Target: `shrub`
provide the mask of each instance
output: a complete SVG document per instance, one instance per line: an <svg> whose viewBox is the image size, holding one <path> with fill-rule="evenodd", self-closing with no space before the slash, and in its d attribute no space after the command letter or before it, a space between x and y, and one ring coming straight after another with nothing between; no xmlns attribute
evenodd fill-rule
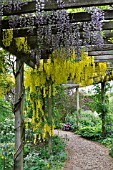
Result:
<svg viewBox="0 0 113 170"><path fill-rule="evenodd" d="M65 122L66 124L70 124L71 126L72 131L73 130L76 130L76 114L67 114L67 116L65 118Z"/></svg>
<svg viewBox="0 0 113 170"><path fill-rule="evenodd" d="M109 153L112 158L113 156L113 143Z"/></svg>
<svg viewBox="0 0 113 170"><path fill-rule="evenodd" d="M92 127L97 126L100 124L101 124L101 120L99 116L97 115L96 117L93 112L89 111L81 111L80 114L80 118L79 119L80 125L81 127L90 126Z"/></svg>
<svg viewBox="0 0 113 170"><path fill-rule="evenodd" d="M106 147L111 148L113 143L113 138L108 137L101 142L101 143L105 145Z"/></svg>
<svg viewBox="0 0 113 170"><path fill-rule="evenodd" d="M101 127L95 127L85 126L87 127L80 128L78 132L76 133L80 134L83 138L84 137L88 139L93 139L94 140L102 138L101 137Z"/></svg>

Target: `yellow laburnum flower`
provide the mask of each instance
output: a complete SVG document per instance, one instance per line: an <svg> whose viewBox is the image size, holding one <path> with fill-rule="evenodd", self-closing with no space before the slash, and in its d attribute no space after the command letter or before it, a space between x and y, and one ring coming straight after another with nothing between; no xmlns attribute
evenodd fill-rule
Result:
<svg viewBox="0 0 113 170"><path fill-rule="evenodd" d="M2 41L4 46L6 47L10 46L11 43L13 39L13 29L6 29L8 30L3 30L3 40Z"/></svg>
<svg viewBox="0 0 113 170"><path fill-rule="evenodd" d="M36 140L37 136L38 135L34 134L34 143L36 146Z"/></svg>

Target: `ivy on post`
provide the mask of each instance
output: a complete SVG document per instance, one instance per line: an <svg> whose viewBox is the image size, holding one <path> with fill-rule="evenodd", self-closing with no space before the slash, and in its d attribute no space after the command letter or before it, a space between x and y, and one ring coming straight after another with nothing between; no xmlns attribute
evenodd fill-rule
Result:
<svg viewBox="0 0 113 170"><path fill-rule="evenodd" d="M102 107L102 111L101 115L102 119L102 137L105 138L106 134L105 121L105 113L106 115L105 110L105 82L101 82L101 97Z"/></svg>
<svg viewBox="0 0 113 170"><path fill-rule="evenodd" d="M23 101L24 95L24 84L23 77L24 69L24 65L23 61L22 61L18 59L16 61L16 72L15 77L16 81L15 86L16 84L15 91L15 103L14 107L15 121L15 146L14 163L14 170L23 170L23 151L24 143L23 145L24 135L24 127L23 110L23 105L24 99Z"/></svg>
<svg viewBox="0 0 113 170"><path fill-rule="evenodd" d="M79 113L80 109L79 100L79 87L76 87L76 118L77 130L79 126Z"/></svg>
<svg viewBox="0 0 113 170"><path fill-rule="evenodd" d="M52 92L51 91L52 90L52 85L49 86L51 88L51 90L50 89L48 90L49 94L48 94L48 119L49 119L49 123L50 123L50 130L51 130L51 133L50 134L48 134L48 140L49 140L49 153L51 154L52 153ZM50 135L51 134L51 135Z"/></svg>

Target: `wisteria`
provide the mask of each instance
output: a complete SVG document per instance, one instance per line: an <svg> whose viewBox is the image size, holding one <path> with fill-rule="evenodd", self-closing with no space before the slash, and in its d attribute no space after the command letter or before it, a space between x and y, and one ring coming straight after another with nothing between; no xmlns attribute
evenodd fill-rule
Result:
<svg viewBox="0 0 113 170"><path fill-rule="evenodd" d="M51 3L51 1L47 0L36 0L36 11L35 13L27 14L16 15L12 15L9 20L9 27L15 29L18 31L17 27L24 28L28 28L28 35L32 35L35 27L37 30L37 35L35 35L36 40L36 44L34 48L35 49L31 49L31 52L34 57L35 54L38 62L42 54L41 53L44 49L45 47L53 50L59 48L66 48L68 53L68 49L73 48L76 46L78 59L79 61L80 57L80 51L81 45L98 44L104 44L103 39L101 34L102 26L102 22L104 19L104 13L98 8L93 8L88 11L91 15L91 21L87 22L83 22L82 24L78 23L80 22L72 23L68 13L64 8L65 4L65 0L56 0L52 3L56 3L60 9L61 10L44 11L45 7L46 7L46 3ZM27 1L18 0L13 2L13 6L14 10L21 10L22 5L27 5L28 1ZM5 10L10 11L12 10L12 2L8 0L3 0L5 1L3 2L7 4ZM76 3L76 0L70 0L69 3Z"/></svg>
<svg viewBox="0 0 113 170"><path fill-rule="evenodd" d="M90 21L93 30L92 35L92 44L103 44L104 43L103 40L101 33L103 24L102 20L103 22L104 18L104 14L102 10L98 8L93 8L91 12L91 23Z"/></svg>

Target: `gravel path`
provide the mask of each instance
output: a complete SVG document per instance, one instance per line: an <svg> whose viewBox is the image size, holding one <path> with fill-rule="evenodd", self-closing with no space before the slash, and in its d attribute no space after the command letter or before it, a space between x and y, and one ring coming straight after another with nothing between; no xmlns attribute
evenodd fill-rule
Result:
<svg viewBox="0 0 113 170"><path fill-rule="evenodd" d="M68 153L68 158L66 161L62 170L113 170L113 157L112 159L109 155L108 149L102 145L99 144L95 142L89 141L85 139L80 137L79 135L75 135L74 133L65 131L55 130L55 134L56 134L63 137L66 143L66 150Z"/></svg>

